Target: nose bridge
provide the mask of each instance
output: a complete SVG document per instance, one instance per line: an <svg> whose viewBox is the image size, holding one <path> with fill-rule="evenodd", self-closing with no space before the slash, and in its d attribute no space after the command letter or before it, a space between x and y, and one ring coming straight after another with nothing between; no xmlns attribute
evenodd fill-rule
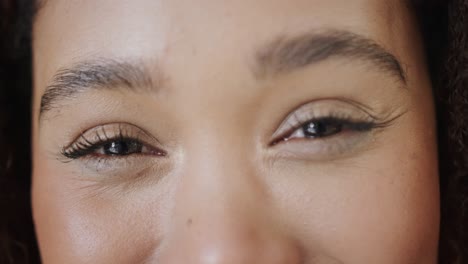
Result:
<svg viewBox="0 0 468 264"><path fill-rule="evenodd" d="M233 219L242 220L246 222L250 222L249 218L261 218L255 216L264 210L262 200L266 198L264 187L256 170L251 164L251 158L236 144L217 143L215 139L210 137L211 146L204 145L202 150L187 154L185 165L182 170L175 193L175 200L174 217L187 220L190 225L210 224L211 228L226 226L234 227ZM201 147L193 147L192 149L198 149Z"/></svg>
<svg viewBox="0 0 468 264"><path fill-rule="evenodd" d="M215 264L220 263L299 263L300 257L299 251L291 240L281 233L270 216L268 208L268 197L260 178L248 157L236 148L228 148L218 144L212 148L207 147L197 155L190 156L183 167L174 196L174 206L168 230L160 254L160 263L211 263Z"/></svg>
<svg viewBox="0 0 468 264"><path fill-rule="evenodd" d="M254 161L256 159L254 143L249 141L250 136L242 135L243 131L235 131L232 129L233 124L228 124L222 125L220 120L218 125L208 122L203 125L204 130L197 132L192 132L186 145L187 146L179 179L177 198L195 203L201 206L198 201L209 199L218 201L219 202L209 204L211 209L215 209L217 204L222 207L226 205L237 205L244 203L248 200L257 200L262 197L264 197L262 180L258 172L261 168L260 164L255 164ZM250 203L251 206L256 203Z"/></svg>

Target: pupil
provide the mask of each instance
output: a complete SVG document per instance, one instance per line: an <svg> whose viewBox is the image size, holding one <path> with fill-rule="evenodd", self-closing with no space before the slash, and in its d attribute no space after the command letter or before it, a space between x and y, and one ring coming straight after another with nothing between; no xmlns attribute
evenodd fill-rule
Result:
<svg viewBox="0 0 468 264"><path fill-rule="evenodd" d="M121 141L114 141L104 145L104 153L107 155L127 155L132 154L138 152L141 148L140 144L136 142L128 142L120 140Z"/></svg>
<svg viewBox="0 0 468 264"><path fill-rule="evenodd" d="M342 128L342 125L334 122L322 121L312 121L314 122L310 122L303 127L304 133L305 136L311 138L325 137L328 136L341 132Z"/></svg>

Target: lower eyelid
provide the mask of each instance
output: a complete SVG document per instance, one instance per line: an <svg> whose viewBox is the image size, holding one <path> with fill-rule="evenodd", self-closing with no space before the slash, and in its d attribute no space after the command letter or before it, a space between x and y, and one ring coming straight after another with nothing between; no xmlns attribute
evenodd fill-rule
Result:
<svg viewBox="0 0 468 264"><path fill-rule="evenodd" d="M283 158L288 158L308 160L317 160L317 161L337 158L346 154L350 155L369 143L371 138L373 138L372 131L363 132L349 131L342 134L333 135L329 137L313 139L303 138L292 138L283 142L280 142L273 146L276 157Z"/></svg>
<svg viewBox="0 0 468 264"><path fill-rule="evenodd" d="M153 168L159 170L166 167L170 164L170 159L163 157L156 158L142 155L128 155L130 156L92 157L83 157L79 162L75 163L80 169L81 174L86 177L94 175L101 177L102 176L108 176L122 178L131 178L139 175L142 171Z"/></svg>

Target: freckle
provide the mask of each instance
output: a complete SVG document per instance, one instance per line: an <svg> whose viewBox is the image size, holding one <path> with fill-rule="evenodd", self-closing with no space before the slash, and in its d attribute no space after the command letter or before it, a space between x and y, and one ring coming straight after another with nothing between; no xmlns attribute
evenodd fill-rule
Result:
<svg viewBox="0 0 468 264"><path fill-rule="evenodd" d="M189 218L186 223L188 225L186 226L191 226L193 221L191 220L193 219Z"/></svg>

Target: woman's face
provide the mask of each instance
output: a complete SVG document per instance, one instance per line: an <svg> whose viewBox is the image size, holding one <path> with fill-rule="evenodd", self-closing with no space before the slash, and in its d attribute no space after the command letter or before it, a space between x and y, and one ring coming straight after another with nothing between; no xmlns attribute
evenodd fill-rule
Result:
<svg viewBox="0 0 468 264"><path fill-rule="evenodd" d="M34 24L34 89L33 210L42 257L45 263L269 263L287 264L370 263L389 264L436 263L439 220L439 204L435 124L431 90L416 23L406 4L396 0L258 0L254 1L122 0L79 1L49 0L42 7Z"/></svg>

